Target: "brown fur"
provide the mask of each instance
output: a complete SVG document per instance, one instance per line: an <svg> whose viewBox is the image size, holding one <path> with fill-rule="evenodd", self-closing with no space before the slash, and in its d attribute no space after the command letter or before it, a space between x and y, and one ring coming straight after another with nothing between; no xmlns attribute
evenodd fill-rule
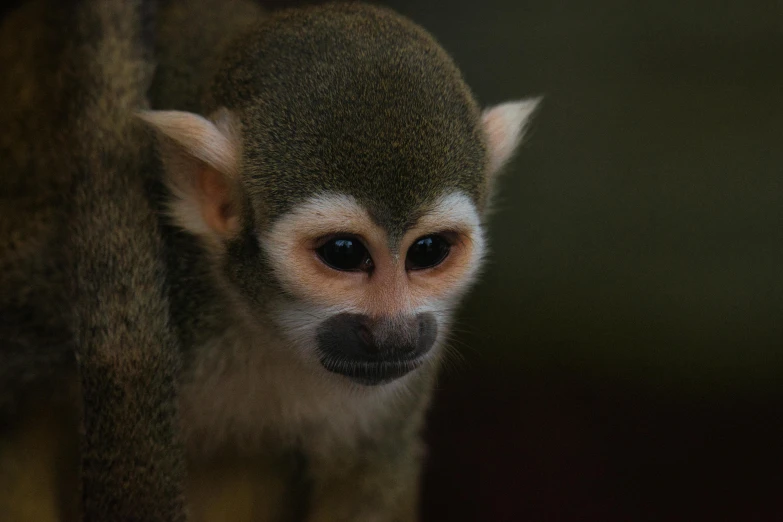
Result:
<svg viewBox="0 0 783 522"><path fill-rule="evenodd" d="M70 484L81 477L81 508L84 520L183 520L184 455L178 443L178 420L174 395L180 354L169 324L158 225L144 187L153 171L148 144L132 112L143 106L152 71L145 28L149 6L142 2L101 0L69 3L40 2L23 7L2 28L2 54L21 77L8 80L13 84L29 82L17 92L36 101L0 119L9 156L3 155L4 181L20 188L21 198L37 194L48 197L28 212L18 211L8 218L26 228L49 213L60 218L38 221L40 229L58 232L40 235L41 241L29 253L37 266L42 258L57 269L31 273L18 254L27 248L17 226L11 224L11 251L3 251L3 259L39 299L29 309L21 298L28 290L3 286L2 295L12 292L0 315L16 314L23 319L13 337L3 331L0 367L7 368L9 361L26 360L27 371L33 372L24 389L12 389L17 396L37 386L62 395L58 380L49 376L73 374L73 356L78 363L78 402L81 413L81 474L70 478ZM48 57L25 63L16 61L9 46L32 27L61 50ZM26 188L21 181L29 173L43 183ZM1 383L6 393L15 380L4 377ZM56 186L65 193L62 200L49 192ZM52 332L63 332L62 338L51 338ZM36 145L44 138L46 148ZM35 151L39 158L22 151Z"/></svg>

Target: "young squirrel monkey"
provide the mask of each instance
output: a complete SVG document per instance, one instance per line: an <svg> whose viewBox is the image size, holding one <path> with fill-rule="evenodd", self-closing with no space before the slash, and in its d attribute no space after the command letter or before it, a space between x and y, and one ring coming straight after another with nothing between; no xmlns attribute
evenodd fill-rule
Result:
<svg viewBox="0 0 783 522"><path fill-rule="evenodd" d="M179 413L192 476L187 496L195 519L209 518L209 462L228 454L252 460L273 479L254 501L263 506L252 515L255 520L360 521L416 521L419 467L422 451L419 434L455 306L478 274L485 251L483 220L497 175L520 141L538 100L522 100L480 110L452 59L425 30L387 9L352 3L292 9L253 19L220 12L220 19L237 27L214 37L182 22L196 16L208 25L210 1L168 3L159 19L159 65L150 94L153 109L137 113L157 134L166 193L162 206L170 222L164 232L170 312L182 352L183 365L178 386ZM252 4L233 1L224 9L255 13Z"/></svg>
<svg viewBox="0 0 783 522"><path fill-rule="evenodd" d="M143 112L141 117L159 132L172 221L193 240L188 249L175 249L172 262L173 308L187 351L180 398L188 446L211 450L228 443L246 448L288 448L303 453L312 490L310 520L414 520L420 451L418 434L455 305L475 278L486 250L482 221L497 173L512 154L537 103L535 99L512 102L481 111L451 58L425 30L389 10L356 3L282 11L267 17L235 39L222 54L214 77L208 79L197 113L172 110ZM174 92L177 86L162 79L152 91Z"/></svg>

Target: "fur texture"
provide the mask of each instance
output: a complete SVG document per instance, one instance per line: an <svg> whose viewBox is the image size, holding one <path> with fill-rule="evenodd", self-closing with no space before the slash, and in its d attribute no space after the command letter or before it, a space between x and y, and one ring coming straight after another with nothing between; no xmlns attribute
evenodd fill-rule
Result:
<svg viewBox="0 0 783 522"><path fill-rule="evenodd" d="M43 182L29 193L47 197L25 214L21 208L10 217L21 226L9 225L12 242L2 259L30 286L19 288L5 280L2 295L11 295L0 316L13 323L11 335L3 332L0 367L6 370L9 362L26 368L28 385L22 392L14 384L14 378L3 378L2 387L17 396L35 386L62 391L53 375L70 381L78 368L78 390L60 399L74 398L81 413L81 508L84 520L183 520L184 454L179 444L179 424L174 400L180 352L168 320L168 307L158 224L144 184L155 177L149 143L132 112L144 106L152 70L149 25L153 8L148 2L88 1L64 5L42 2L26 6L3 26L3 57L13 60L8 46L31 26L60 49L51 59L12 64L21 76L9 81L29 84L17 91L22 100L31 94L38 99L1 121L8 153L3 155L6 178L13 187L29 173ZM52 264L57 268L35 272L21 263L28 254L35 265ZM38 242L25 242L23 230L38 224ZM32 156L43 136L49 138L39 157ZM28 295L38 295L34 308L27 308L23 300ZM49 192L56 187L65 193L62 199Z"/></svg>
<svg viewBox="0 0 783 522"><path fill-rule="evenodd" d="M221 64L210 78L192 77L202 102L179 103L153 91L153 111L143 117L158 131L170 189L175 197L169 207L173 220L186 234L172 232L172 280L192 283L173 286L174 309L187 350L181 399L186 437L194 460L232 448L248 455L299 453L306 463L302 470L311 491L310 520L414 520L420 453L419 432L454 307L475 278L483 255L482 213L487 206L492 178L512 154L536 102L511 103L488 111L484 118L452 60L422 28L386 9L357 4L340 4L284 11L261 19L214 52L222 56L204 61ZM316 327L337 313L356 312L379 318L425 312L436 314L439 337L422 367L387 385L369 388L323 370L315 350ZM312 250L319 237L340 232L360 236L376 261L373 275L336 273L316 260ZM216 202L198 186L208 170L221 171L240 224L228 237L202 218ZM436 232L454 236L451 254L441 267L420 273L405 271L406 251L415 239ZM164 91L175 88L160 80L155 87ZM159 75L171 78L162 62ZM193 169L192 158L206 163ZM221 125L232 132L219 137ZM233 155L234 161L213 160Z"/></svg>
<svg viewBox="0 0 783 522"><path fill-rule="evenodd" d="M253 499L255 520L360 521L416 521L419 470L423 453L419 435L455 307L478 273L485 250L482 223L496 172L512 154L536 102L519 102L481 112L451 58L424 29L386 9L353 3L288 10L265 17L251 1L185 0L167 2L158 14L152 77L148 3L100 0L63 12L69 28L53 40L24 42L39 61L66 42L47 67L31 71L29 84L10 82L16 96L35 100L1 121L2 151L13 159L12 185L20 194L37 191L22 180L30 172L48 187L66 187L67 198L59 199L55 189L19 208L0 239L14 246L0 261L14 269L1 282L13 298L2 302L3 361L23 370L18 379L3 375L3 388L13 398L34 381L52 385L51 376L73 376L77 358L81 387L64 401L83 405L83 500L86 519L182 520L185 477L181 439L189 457L186 499L195 520L208 519L226 481L219 479L222 462L235 461L264 484ZM437 339L417 369L391 382L371 388L325 370L315 348L317 326L343 312L360 313L391 326L423 312L437 321ZM337 273L315 257L316 242L329 233L352 233L366 241L376 263L373 273ZM406 269L406 253L416 239L438 233L451 238L450 254L439 266L418 272ZM152 133L141 133L131 114L145 106L147 91L154 111L139 114L156 131L162 168L153 154ZM49 150L36 145L33 137L41 129L57 144ZM56 79L49 94L38 83L48 75Z"/></svg>

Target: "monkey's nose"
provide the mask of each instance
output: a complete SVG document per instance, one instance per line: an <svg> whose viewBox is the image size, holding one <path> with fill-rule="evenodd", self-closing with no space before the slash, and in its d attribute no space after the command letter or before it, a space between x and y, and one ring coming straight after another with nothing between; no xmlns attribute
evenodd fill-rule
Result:
<svg viewBox="0 0 783 522"><path fill-rule="evenodd" d="M436 337L437 327L434 315L430 313L423 313L415 316L383 320L379 321L373 329L375 342L380 345L381 351L388 353L392 356L403 357L418 357L427 352L433 345Z"/></svg>
<svg viewBox="0 0 783 522"><path fill-rule="evenodd" d="M377 383L403 375L420 364L420 359L433 345L437 335L437 326L435 318L432 314L426 313L411 317L374 319L366 315L345 313L336 315L322 323L317 332L318 349L322 364L331 371L352 377L363 382Z"/></svg>
<svg viewBox="0 0 783 522"><path fill-rule="evenodd" d="M362 322L356 326L358 336L360 341L367 347L369 352L377 352L374 348L378 347L376 346L372 333L368 325Z"/></svg>

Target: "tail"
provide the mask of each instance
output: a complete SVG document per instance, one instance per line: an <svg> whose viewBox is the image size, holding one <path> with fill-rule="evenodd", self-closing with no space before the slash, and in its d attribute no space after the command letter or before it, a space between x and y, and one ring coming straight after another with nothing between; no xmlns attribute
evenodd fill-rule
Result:
<svg viewBox="0 0 783 522"><path fill-rule="evenodd" d="M83 397L82 493L84 520L102 522L112 520L181 521L185 519L183 498L184 454L180 443L176 395L180 351L170 322L162 239L148 185L154 181L156 168L148 135L134 119L133 112L147 106L146 93L152 78L152 25L156 5L151 0L78 0L70 14L75 30L64 54L68 65L62 81L68 101L61 147L69 151L67 162L73 181L68 235L65 250L69 260L70 290L73 306L72 324Z"/></svg>

